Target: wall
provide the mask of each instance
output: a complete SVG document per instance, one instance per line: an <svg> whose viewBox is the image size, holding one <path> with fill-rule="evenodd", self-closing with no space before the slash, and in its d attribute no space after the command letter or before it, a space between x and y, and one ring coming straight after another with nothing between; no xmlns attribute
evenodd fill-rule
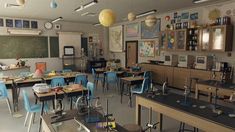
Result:
<svg viewBox="0 0 235 132"><path fill-rule="evenodd" d="M165 30L166 25L171 23L169 22L171 21L165 21L165 16L167 16L169 15L172 19L174 12L178 12L178 14L181 14L183 12L189 12L195 13L193 12L198 12L199 16L199 18L197 21L198 25L211 23L211 22L208 18L208 13L212 10L216 8L220 10L221 12L221 16L225 16L227 10L230 9L235 12L235 1L231 1L220 3L214 4L214 5L195 7L191 8L172 11L166 12L167 13L157 14L156 16L157 18L161 18L161 30ZM215 54L217 58L218 61L222 61L229 62L230 65L234 65L235 67L235 60L234 62L235 56L235 49L234 42L235 44L235 39L233 39L233 47L232 56L230 57L227 56L227 53L205 52L192 52L188 51L184 52L174 52L161 51L161 56L149 57L138 57L139 63L143 62L147 62L147 60L161 60L163 55L166 54L181 54L200 55L208 55ZM145 40L140 38L142 37L131 38L127 38L125 34L125 26L128 24L132 23L136 23L136 22L140 24L145 18L140 18L142 19L138 19L132 22L124 22L115 24L114 26L119 25L124 25L124 41L123 43L125 48L125 42L130 40L134 40L143 41ZM120 59L123 66L125 66L125 52L121 52L123 53L114 53L116 55L114 55L116 59ZM232 24L235 25L235 15L231 16L230 16L232 20ZM109 57L112 58L113 58L113 53L109 53L110 54ZM234 29L234 33L233 38L235 38L235 27ZM151 40L158 40L158 38L157 38ZM150 40L152 39L147 39Z"/></svg>
<svg viewBox="0 0 235 132"><path fill-rule="evenodd" d="M61 24L61 30L53 30L55 29L50 30L46 30L44 27L44 23L50 20L37 20L38 22L38 29L42 30L42 36L58 36L57 32L81 32L83 37L87 37L91 34L98 34L100 37L100 42L103 43L103 36L104 31L103 27L100 26L96 27L90 24L80 23L74 22L70 22L60 21L56 23ZM27 66L28 64L31 68L29 69L33 72L35 69L35 62L47 62L47 70L62 70L62 59L60 58L36 58L32 59L28 58L21 58L28 60L26 63ZM0 59L0 63L7 64L5 65L15 64L17 63L16 59ZM0 35L8 35L6 27L0 27ZM79 53L80 55L80 51L76 51L78 55ZM79 61L75 62L78 63L79 63ZM23 18L18 18L21 19ZM7 18L6 16L5 18ZM30 20L32 20L31 18Z"/></svg>

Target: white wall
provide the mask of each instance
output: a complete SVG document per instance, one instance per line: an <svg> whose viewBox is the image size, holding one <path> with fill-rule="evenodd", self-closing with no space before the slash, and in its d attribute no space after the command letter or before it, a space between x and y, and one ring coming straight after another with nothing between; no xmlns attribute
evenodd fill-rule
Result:
<svg viewBox="0 0 235 132"><path fill-rule="evenodd" d="M82 33L82 36L87 37L91 34L98 34L99 36L99 42L102 44L104 44L103 39L104 41L104 28L101 26L96 27L91 24L80 23L72 22L59 21L58 23L61 24L61 30L57 30L51 29L53 30L48 30L44 28L44 23L50 20L40 20L34 19L38 21L38 29L42 30L42 36L58 36L57 32L78 32ZM62 60L59 58L31 58L33 59L27 58L21 58L28 60L26 63L26 65L30 66L32 68L29 70L34 71L35 69L35 62L47 62L47 69L50 70L61 70L62 68ZM12 58L14 59L0 59L0 63L3 63L7 65L14 64L18 63L17 62L16 59ZM8 35L6 27L0 27L0 35ZM80 55L80 51L76 51L78 55L79 53ZM6 18L8 17L4 17L2 18ZM21 19L23 18L18 18ZM26 20L28 19L23 19ZM30 20L32 20L31 18Z"/></svg>

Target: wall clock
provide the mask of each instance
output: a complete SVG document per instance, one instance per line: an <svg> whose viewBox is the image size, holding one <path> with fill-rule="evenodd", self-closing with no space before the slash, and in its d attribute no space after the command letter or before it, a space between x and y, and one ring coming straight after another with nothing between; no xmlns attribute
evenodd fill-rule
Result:
<svg viewBox="0 0 235 132"><path fill-rule="evenodd" d="M52 29L53 25L51 22L46 22L44 25L46 29Z"/></svg>

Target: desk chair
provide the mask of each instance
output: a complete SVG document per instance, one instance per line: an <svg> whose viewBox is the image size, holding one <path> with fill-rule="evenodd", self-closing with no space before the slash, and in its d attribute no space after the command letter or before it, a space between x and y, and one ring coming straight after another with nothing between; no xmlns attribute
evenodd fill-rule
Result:
<svg viewBox="0 0 235 132"><path fill-rule="evenodd" d="M99 77L99 76L96 72L94 68L92 68L92 74L94 82L94 86L96 90L97 89L98 81L99 81L103 82L104 78L105 77Z"/></svg>
<svg viewBox="0 0 235 132"><path fill-rule="evenodd" d="M51 87L64 86L65 86L65 81L63 77L54 77L53 79L52 77L51 83Z"/></svg>
<svg viewBox="0 0 235 132"><path fill-rule="evenodd" d="M109 84L115 84L118 89L118 80L116 72L110 71L112 72L108 72L104 73L106 74L105 81L107 91L109 88ZM103 91L104 93L104 89L103 87Z"/></svg>
<svg viewBox="0 0 235 132"><path fill-rule="evenodd" d="M7 91L6 86L3 82L0 82L0 99L5 99L7 103L10 114L12 114L12 112L10 102L9 100Z"/></svg>
<svg viewBox="0 0 235 132"><path fill-rule="evenodd" d="M129 98L130 100L129 99L130 104L131 107L132 105L132 98L133 94L141 94L148 91L149 85L150 85L149 82L149 78L145 78L143 81L142 85L140 86L138 86L138 85L131 89L130 94L129 96L131 97Z"/></svg>
<svg viewBox="0 0 235 132"><path fill-rule="evenodd" d="M85 88L88 82L87 77L87 76L83 74L77 74L74 81L74 84L82 84Z"/></svg>
<svg viewBox="0 0 235 132"><path fill-rule="evenodd" d="M30 115L31 113L30 118L29 124L27 132L30 132L31 127L33 119L34 119L35 114L41 112L41 109L42 105L40 104L31 105L27 94L25 90L23 90L23 97L25 110L27 111L26 117L24 123L24 125L25 127L28 119L29 113ZM48 111L48 107L46 103L44 107L44 112L47 112Z"/></svg>

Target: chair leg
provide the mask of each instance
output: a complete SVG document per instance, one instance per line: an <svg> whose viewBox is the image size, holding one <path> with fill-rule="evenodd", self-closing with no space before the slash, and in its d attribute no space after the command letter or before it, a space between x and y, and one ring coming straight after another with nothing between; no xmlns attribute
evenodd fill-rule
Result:
<svg viewBox="0 0 235 132"><path fill-rule="evenodd" d="M31 127L33 118L34 113L31 113L29 124L27 132L30 132Z"/></svg>
<svg viewBox="0 0 235 132"><path fill-rule="evenodd" d="M9 99L8 97L6 100L10 114L12 115L12 111Z"/></svg>
<svg viewBox="0 0 235 132"><path fill-rule="evenodd" d="M35 117L36 113L33 113L33 125L35 122Z"/></svg>
<svg viewBox="0 0 235 132"><path fill-rule="evenodd" d="M27 112L24 123L24 125L25 127L28 119L29 113L29 112Z"/></svg>

